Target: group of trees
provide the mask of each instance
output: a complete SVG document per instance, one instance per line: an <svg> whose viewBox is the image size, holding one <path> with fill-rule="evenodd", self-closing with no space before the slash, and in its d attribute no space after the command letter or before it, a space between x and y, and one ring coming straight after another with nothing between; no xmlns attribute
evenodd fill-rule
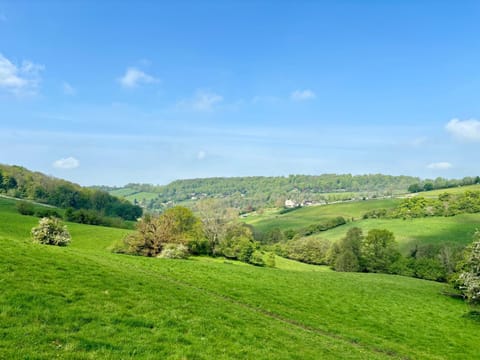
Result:
<svg viewBox="0 0 480 360"><path fill-rule="evenodd" d="M331 242L324 239L313 237L308 237L290 240L284 244L276 244L275 249L281 255L296 260L309 263L330 265L334 269L338 271L359 272L389 272L390 266L397 261L400 256L397 247L393 233L387 230L373 229L368 232L367 236L363 236L362 229L355 227L349 230L344 238L337 242Z"/></svg>
<svg viewBox="0 0 480 360"><path fill-rule="evenodd" d="M70 208L77 210L82 209L97 212L98 216L113 217L117 217L127 220L135 220L142 216L142 210L139 206L132 204L124 199L120 199L100 190L84 188L80 186L64 180L53 178L37 172L32 172L22 167L16 166L12 166L0 165L0 191L15 197L32 200L65 209Z"/></svg>
<svg viewBox="0 0 480 360"><path fill-rule="evenodd" d="M200 255L223 256L230 259L234 259L260 266L267 265L272 266L272 257L259 252L260 244L254 240L252 230L246 225L234 221L228 210L219 208L212 202L205 204L203 211L198 217L188 208L178 206L168 209L158 216L146 215L137 223L137 231L127 236L113 251L118 252L153 257L161 257L182 258L191 255Z"/></svg>
<svg viewBox="0 0 480 360"><path fill-rule="evenodd" d="M372 229L365 236L360 228L354 227L349 229L345 236L335 243L317 236L301 237L281 242L270 246L278 255L295 260L311 264L326 265L337 271L354 272L377 272L402 275L443 282L450 280L457 270L457 265L462 258L463 247L455 244L431 244L415 245L404 257L398 250L393 232L383 229Z"/></svg>
<svg viewBox="0 0 480 360"><path fill-rule="evenodd" d="M403 218L403 219L433 216L452 216L463 213L476 213L480 212L480 191L465 191L464 193L456 194L444 193L435 199L416 196L402 200L399 205L392 209L376 209L364 214L362 218Z"/></svg>

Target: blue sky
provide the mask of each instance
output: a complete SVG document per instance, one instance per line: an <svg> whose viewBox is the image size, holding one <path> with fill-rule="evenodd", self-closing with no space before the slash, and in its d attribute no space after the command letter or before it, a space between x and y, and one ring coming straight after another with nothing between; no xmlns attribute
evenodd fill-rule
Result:
<svg viewBox="0 0 480 360"><path fill-rule="evenodd" d="M341 173L379 173L454 178L479 174L478 149L480 142L480 31L478 25L479 1L191 1L166 2L154 1L0 1L0 163L16 164L85 185L101 184L122 185L132 181L161 184L180 178L227 176Z"/></svg>

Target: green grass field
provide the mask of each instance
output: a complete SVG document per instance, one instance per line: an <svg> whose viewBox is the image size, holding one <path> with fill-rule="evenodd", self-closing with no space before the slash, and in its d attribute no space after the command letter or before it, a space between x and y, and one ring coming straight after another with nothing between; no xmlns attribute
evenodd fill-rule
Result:
<svg viewBox="0 0 480 360"><path fill-rule="evenodd" d="M140 202L140 201L144 200L148 201L152 199L156 199L158 197L158 193L146 192L139 192L136 190L129 188L120 188L122 189L113 190L109 192L112 195L125 198L126 199L132 203L135 199Z"/></svg>
<svg viewBox="0 0 480 360"><path fill-rule="evenodd" d="M480 227L480 214L462 214L452 217L431 217L405 220L401 219L370 219L351 222L339 227L314 235L314 236L331 240L336 241L345 235L349 228L354 227L358 227L362 229L365 235L370 229L387 229L394 233L400 249L404 253L415 246L415 244L435 244L446 243L466 245L472 241L472 237L476 229Z"/></svg>
<svg viewBox="0 0 480 360"><path fill-rule="evenodd" d="M466 191L480 191L480 184L475 184L477 185L473 185L457 187L452 188L427 191L417 193L419 197L420 196L421 196L429 198L435 198L444 193L457 194L462 193Z"/></svg>
<svg viewBox="0 0 480 360"><path fill-rule="evenodd" d="M0 358L7 359L345 359L477 359L480 352L478 337L480 322L464 316L469 308L461 301L440 294L446 285L417 279L377 274L335 273L324 268L277 259L280 268L259 268L221 259L165 260L112 254L106 249L127 232L122 230L73 224L68 224L72 234L72 246L63 248L32 244L29 238L29 230L39 219L17 215L13 203L0 198Z"/></svg>
<svg viewBox="0 0 480 360"><path fill-rule="evenodd" d="M254 226L261 231L268 231L275 228L280 228L281 230L292 229L300 229L309 225L320 222L324 220L336 217L341 216L348 220L361 218L363 214L373 209L382 208L392 208L396 206L400 200L396 199L383 199L379 200L356 201L317 206L305 207L280 215L278 211L267 211L262 214L252 215L244 219L245 222Z"/></svg>

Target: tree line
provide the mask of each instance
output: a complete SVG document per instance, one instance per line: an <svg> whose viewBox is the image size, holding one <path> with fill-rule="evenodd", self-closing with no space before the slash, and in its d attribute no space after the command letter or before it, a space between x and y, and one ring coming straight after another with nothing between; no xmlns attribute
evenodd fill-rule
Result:
<svg viewBox="0 0 480 360"><path fill-rule="evenodd" d="M65 209L70 208L74 210L89 210L91 214L96 213L96 217L116 217L126 220L135 220L142 215L142 210L139 206L132 204L126 200L115 197L104 191L82 187L76 184L63 180L47 176L38 172L32 172L22 167L14 166L0 165L0 192L17 198L33 200L42 203Z"/></svg>
<svg viewBox="0 0 480 360"><path fill-rule="evenodd" d="M415 193L425 191L429 191L441 189L478 184L480 184L480 175L475 177L465 177L462 179L447 179L439 177L433 180L428 179L418 182L412 183L408 188L409 193Z"/></svg>
<svg viewBox="0 0 480 360"><path fill-rule="evenodd" d="M265 207L282 207L287 198L299 203L306 201L325 202L348 200L355 196L359 197L386 196L401 192L406 192L409 185L421 181L418 177L402 176L393 176L378 174L361 175L341 174L324 174L319 176L301 175L291 175L284 177L252 177L212 178L181 180L174 181L167 185L159 186L144 184L129 184L124 187L136 192L148 192L158 194L156 198L146 201L139 198L135 199L149 210L160 210L178 204L186 204L206 198L223 199L227 207L234 207L246 212ZM101 189L112 191L119 188L100 187Z"/></svg>

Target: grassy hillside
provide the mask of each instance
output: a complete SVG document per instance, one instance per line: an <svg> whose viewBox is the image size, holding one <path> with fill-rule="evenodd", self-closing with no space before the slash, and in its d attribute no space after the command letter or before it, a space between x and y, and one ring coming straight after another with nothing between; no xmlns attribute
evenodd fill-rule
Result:
<svg viewBox="0 0 480 360"><path fill-rule="evenodd" d="M393 208L401 201L397 199L383 199L381 200L356 201L317 206L305 207L281 215L278 210L272 211L267 211L262 214L256 214L245 218L245 222L254 226L261 231L268 231L275 228L279 228L283 230L290 229L299 229L321 221L339 216L342 216L349 221L353 218L358 220L365 213L373 209L382 208Z"/></svg>
<svg viewBox="0 0 480 360"><path fill-rule="evenodd" d="M254 214L244 219L245 222L264 232L277 228L282 230L291 229L297 230L327 219L342 215L349 223L330 230L319 233L313 236L336 241L345 235L350 227L360 227L366 232L371 229L388 229L394 233L401 249L404 253L417 244L450 243L455 243L464 245L469 243L476 228L480 228L480 214L461 214L450 217L436 217L418 218L405 220L401 219L362 219L362 215L373 209L391 209L398 205L401 199L392 198L379 200L358 201L301 208L281 215L278 210L266 211L262 214ZM455 194L463 193L468 190L480 190L480 185L472 185L418 193L417 196L436 197L445 192Z"/></svg>
<svg viewBox="0 0 480 360"><path fill-rule="evenodd" d="M477 335L480 323L464 316L467 309L463 302L440 294L445 285L416 279L376 274L337 273L328 271L313 271L321 268L289 262L291 269L258 268L220 260L165 260L111 254L105 249L124 234L125 230L69 224L72 235L72 245L66 248L35 245L30 242L29 231L38 219L16 215L11 202L0 199L0 285L0 357L7 359L33 358L38 359L64 358L87 359L240 359L450 359L454 358L475 359L480 351Z"/></svg>
<svg viewBox="0 0 480 360"><path fill-rule="evenodd" d="M118 189L110 191L109 192L112 196L122 197L129 201L133 203L135 199L139 202L143 201L143 200L147 201L158 198L158 193L142 191L139 191L135 189L126 187L124 188Z"/></svg>
<svg viewBox="0 0 480 360"><path fill-rule="evenodd" d="M454 243L465 245L470 243L475 229L480 228L480 214L462 214L451 217L434 217L411 219L407 220L399 219L370 219L351 222L339 227L321 233L314 236L336 241L345 235L349 228L356 227L362 228L365 234L371 229L386 229L393 232L402 252L406 252L417 244Z"/></svg>

